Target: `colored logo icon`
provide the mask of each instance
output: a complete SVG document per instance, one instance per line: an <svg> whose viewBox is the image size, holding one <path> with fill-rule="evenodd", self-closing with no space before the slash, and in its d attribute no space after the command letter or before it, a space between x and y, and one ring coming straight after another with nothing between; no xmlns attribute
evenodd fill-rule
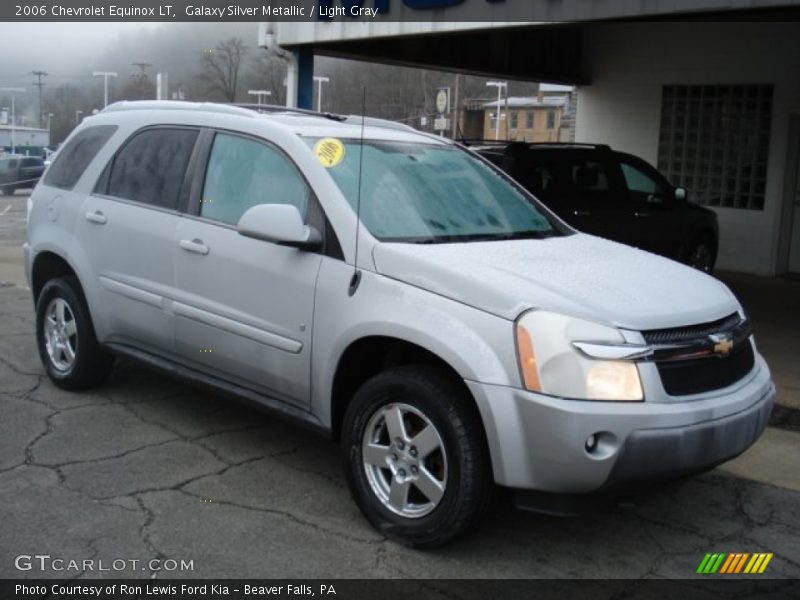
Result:
<svg viewBox="0 0 800 600"><path fill-rule="evenodd" d="M696 570L697 574L762 574L766 569L773 556L773 553L707 553Z"/></svg>

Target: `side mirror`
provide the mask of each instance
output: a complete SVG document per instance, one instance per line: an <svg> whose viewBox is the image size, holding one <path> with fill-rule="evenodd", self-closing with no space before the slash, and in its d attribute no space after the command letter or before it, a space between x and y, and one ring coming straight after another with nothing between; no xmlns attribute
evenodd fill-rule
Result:
<svg viewBox="0 0 800 600"><path fill-rule="evenodd" d="M321 234L315 229L304 224L301 214L295 206L286 204L260 204L252 207L243 213L236 228L241 235L282 245L306 249L318 248L322 242Z"/></svg>
<svg viewBox="0 0 800 600"><path fill-rule="evenodd" d="M686 188L679 186L674 188L674 198L679 201L684 201L687 199L688 195Z"/></svg>

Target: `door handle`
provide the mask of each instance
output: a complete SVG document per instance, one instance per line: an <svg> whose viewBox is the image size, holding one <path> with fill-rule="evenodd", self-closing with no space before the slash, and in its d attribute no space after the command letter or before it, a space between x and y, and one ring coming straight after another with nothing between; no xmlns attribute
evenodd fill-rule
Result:
<svg viewBox="0 0 800 600"><path fill-rule="evenodd" d="M107 219L103 213L99 210L94 212L87 212L85 215L85 219L93 223L102 225L107 223Z"/></svg>
<svg viewBox="0 0 800 600"><path fill-rule="evenodd" d="M590 211L578 210L574 210L573 213L574 216L591 216L592 213Z"/></svg>
<svg viewBox="0 0 800 600"><path fill-rule="evenodd" d="M200 239L196 238L193 240L181 240L179 244L181 248L189 252L190 252L202 255L207 255L209 252L209 248Z"/></svg>
<svg viewBox="0 0 800 600"><path fill-rule="evenodd" d="M647 212L642 212L636 211L635 213L634 211L634 216L638 218L646 217L650 217L651 215L651 213Z"/></svg>

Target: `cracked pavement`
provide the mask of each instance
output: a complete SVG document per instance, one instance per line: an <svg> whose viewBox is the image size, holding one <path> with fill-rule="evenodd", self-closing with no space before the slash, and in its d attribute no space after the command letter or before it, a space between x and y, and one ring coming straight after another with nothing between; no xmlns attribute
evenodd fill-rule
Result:
<svg viewBox="0 0 800 600"><path fill-rule="evenodd" d="M772 577L800 578L800 496L798 492L717 471L660 487L636 507L584 517L557 518L516 511L502 493L484 522L469 535L436 552L417 552L388 541L369 526L350 498L341 469L337 445L277 419L121 361L105 386L87 393L70 393L55 388L45 376L35 349L33 308L28 291L19 287L1 287L0 300L0 577L268 577L565 578L692 577L705 552L775 552L767 573ZM147 569L100 572L16 570L13 559L20 554L44 554L69 560L166 559L193 561L193 571L152 572Z"/></svg>

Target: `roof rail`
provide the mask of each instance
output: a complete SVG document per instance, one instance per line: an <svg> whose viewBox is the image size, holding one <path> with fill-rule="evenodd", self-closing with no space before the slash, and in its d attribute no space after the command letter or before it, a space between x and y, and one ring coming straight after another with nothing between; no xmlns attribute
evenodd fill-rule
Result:
<svg viewBox="0 0 800 600"><path fill-rule="evenodd" d="M100 112L111 112L137 110L174 110L203 111L254 117L258 114L292 114L322 118L350 124L360 124L362 116L358 115L343 115L271 104L233 103L229 104L206 102L193 102L166 100L141 100L139 101L119 101L107 106ZM417 131L408 125L388 120L370 117L365 117L365 124L372 127L406 131Z"/></svg>
<svg viewBox="0 0 800 600"><path fill-rule="evenodd" d="M605 151L610 151L611 147L606 144L571 142L530 142L507 140L461 139L455 140L466 146L492 146L503 147L511 145L534 147L539 148L543 147L582 148L588 148Z"/></svg>
<svg viewBox="0 0 800 600"><path fill-rule="evenodd" d="M305 109L268 104L238 103L233 105L262 113L291 113L300 115L320 117L350 124L361 124L361 115L344 115L327 112L321 112ZM409 131L416 131L412 127L398 122L372 117L365 117L365 125L382 128Z"/></svg>
<svg viewBox="0 0 800 600"><path fill-rule="evenodd" d="M109 105L102 110L101 113L122 111L141 110L179 110L209 112L213 112L225 114L232 114L251 117L255 116L251 110L232 105L206 102L194 102L167 100L140 100L138 101L120 101Z"/></svg>
<svg viewBox="0 0 800 600"><path fill-rule="evenodd" d="M248 103L234 103L229 105L261 113L292 113L310 116L316 116L338 121L343 121L347 118L341 115L325 112L319 112L311 110L285 106L281 105Z"/></svg>

